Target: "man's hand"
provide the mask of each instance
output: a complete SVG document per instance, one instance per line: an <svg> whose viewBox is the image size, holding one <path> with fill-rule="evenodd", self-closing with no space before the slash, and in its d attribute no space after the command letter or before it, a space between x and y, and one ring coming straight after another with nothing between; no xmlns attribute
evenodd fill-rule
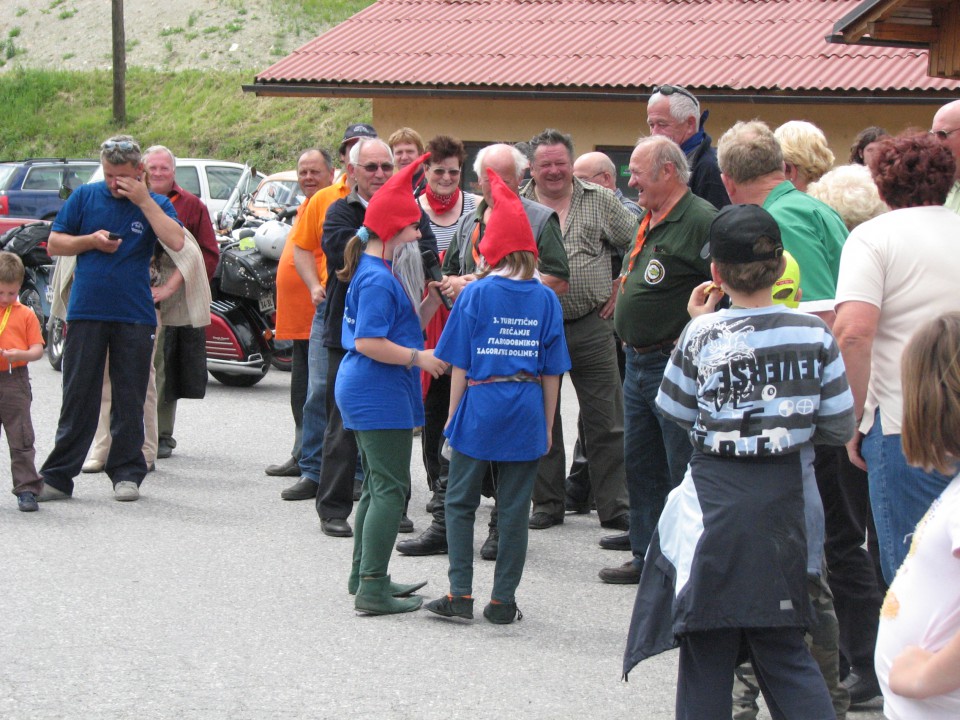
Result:
<svg viewBox="0 0 960 720"><path fill-rule="evenodd" d="M142 207L146 202L151 201L150 193L146 183L146 176L145 173L136 178L122 176L117 179L117 192L123 197L129 200L139 207Z"/></svg>
<svg viewBox="0 0 960 720"><path fill-rule="evenodd" d="M444 276L440 284L440 291L446 296L454 301L466 285L476 279L475 275L470 274L463 276Z"/></svg>
<svg viewBox="0 0 960 720"><path fill-rule="evenodd" d="M861 454L861 445L865 435L858 430L850 441L846 445L848 456L852 464L864 471L867 471L867 465Z"/></svg>
<svg viewBox="0 0 960 720"><path fill-rule="evenodd" d="M93 249L97 250L104 253L109 254L116 252L123 240L117 236L112 234L105 230L98 230L89 236L93 244Z"/></svg>
<svg viewBox="0 0 960 720"><path fill-rule="evenodd" d="M612 281L612 293L608 299L599 311L599 316L603 319L608 319L613 317L618 291L622 280L623 279L619 276Z"/></svg>
<svg viewBox="0 0 960 720"><path fill-rule="evenodd" d="M717 305L724 295L723 291L712 282L708 281L701 284L694 288L689 299L687 306L688 313L691 318L710 313L715 311Z"/></svg>
<svg viewBox="0 0 960 720"><path fill-rule="evenodd" d="M318 283L316 287L311 291L311 299L314 305L315 306L319 306L325 299L326 295L326 291L323 285Z"/></svg>

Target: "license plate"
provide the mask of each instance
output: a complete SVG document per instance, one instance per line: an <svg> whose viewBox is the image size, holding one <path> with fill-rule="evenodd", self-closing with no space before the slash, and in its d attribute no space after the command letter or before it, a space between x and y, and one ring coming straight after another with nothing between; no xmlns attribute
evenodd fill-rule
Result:
<svg viewBox="0 0 960 720"><path fill-rule="evenodd" d="M45 290L45 296L48 303L52 303L54 298L54 292L53 287L48 285Z"/></svg>
<svg viewBox="0 0 960 720"><path fill-rule="evenodd" d="M272 295L264 296L259 299L259 310L264 313L269 313L275 311L275 306L274 301Z"/></svg>

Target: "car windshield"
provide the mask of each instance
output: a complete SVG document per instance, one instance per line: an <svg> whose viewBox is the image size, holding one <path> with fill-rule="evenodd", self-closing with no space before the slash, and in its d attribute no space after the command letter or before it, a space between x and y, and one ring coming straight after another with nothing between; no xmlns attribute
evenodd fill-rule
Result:
<svg viewBox="0 0 960 720"><path fill-rule="evenodd" d="M287 207L293 205L299 205L305 197L301 192L297 181L274 180L263 183L258 190L253 201L255 205L270 208L277 206Z"/></svg>

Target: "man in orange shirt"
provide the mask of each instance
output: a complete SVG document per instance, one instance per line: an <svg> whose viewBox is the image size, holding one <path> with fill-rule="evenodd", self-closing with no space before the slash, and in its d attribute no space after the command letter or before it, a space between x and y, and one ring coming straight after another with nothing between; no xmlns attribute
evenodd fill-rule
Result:
<svg viewBox="0 0 960 720"><path fill-rule="evenodd" d="M321 245L322 229L327 210L334 202L349 195L351 190L344 172L332 185L316 192L299 214L297 222L287 238L287 246L291 247L296 271L308 291L315 310L309 337L308 363L309 367L307 394L303 410L301 438L301 452L298 465L300 480L280 493L283 500L306 500L315 498L318 491L324 434L326 427L326 392L327 354L322 338L324 327L327 268ZM364 137L377 137L374 128L365 124L352 124L346 129L339 151L341 164L345 166L350 147ZM318 258L324 258L322 278Z"/></svg>
<svg viewBox="0 0 960 720"><path fill-rule="evenodd" d="M294 243L286 242L278 266L276 282L277 292L276 337L281 339L293 341L291 384L291 408L295 423L295 442L289 459L282 464L267 466L265 473L272 476L300 476L299 460L301 456L302 426L304 407L306 402L310 370L308 359L309 338L316 309L311 293L298 274L294 262ZM298 183L306 198L297 211L298 217L303 214L310 199L320 190L332 184L335 170L332 156L326 149L310 149L301 155L297 164ZM323 281L326 276L326 264L324 255L320 249L315 255L317 274Z"/></svg>

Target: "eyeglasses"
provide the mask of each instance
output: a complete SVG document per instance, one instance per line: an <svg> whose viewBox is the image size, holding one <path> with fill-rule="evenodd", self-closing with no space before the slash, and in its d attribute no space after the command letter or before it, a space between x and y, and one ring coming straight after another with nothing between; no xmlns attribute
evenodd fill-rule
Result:
<svg viewBox="0 0 960 720"><path fill-rule="evenodd" d="M960 130L960 127L947 131L941 130L933 131L932 129L929 133L935 136L941 141L945 141L951 134Z"/></svg>
<svg viewBox="0 0 960 720"><path fill-rule="evenodd" d="M102 143L101 150L107 151L114 150L126 151L135 150L139 152L140 148L136 142L124 140L123 141L107 140Z"/></svg>
<svg viewBox="0 0 960 720"><path fill-rule="evenodd" d="M458 169L449 169L441 167L436 167L431 169L431 173L432 173L434 177L439 178L443 177L444 175L448 175L452 178L456 178L460 176L462 170Z"/></svg>
<svg viewBox="0 0 960 720"><path fill-rule="evenodd" d="M367 172L373 174L379 169L385 173L392 171L394 167L394 163L369 163L358 166Z"/></svg>
<svg viewBox="0 0 960 720"><path fill-rule="evenodd" d="M590 182L595 178L605 174L607 171L600 171L588 177L581 177L577 176L581 181Z"/></svg>
<svg viewBox="0 0 960 720"><path fill-rule="evenodd" d="M667 97L673 94L678 94L683 95L698 103L697 98L692 94L681 87L670 85L660 85L652 87L652 94L660 94Z"/></svg>

